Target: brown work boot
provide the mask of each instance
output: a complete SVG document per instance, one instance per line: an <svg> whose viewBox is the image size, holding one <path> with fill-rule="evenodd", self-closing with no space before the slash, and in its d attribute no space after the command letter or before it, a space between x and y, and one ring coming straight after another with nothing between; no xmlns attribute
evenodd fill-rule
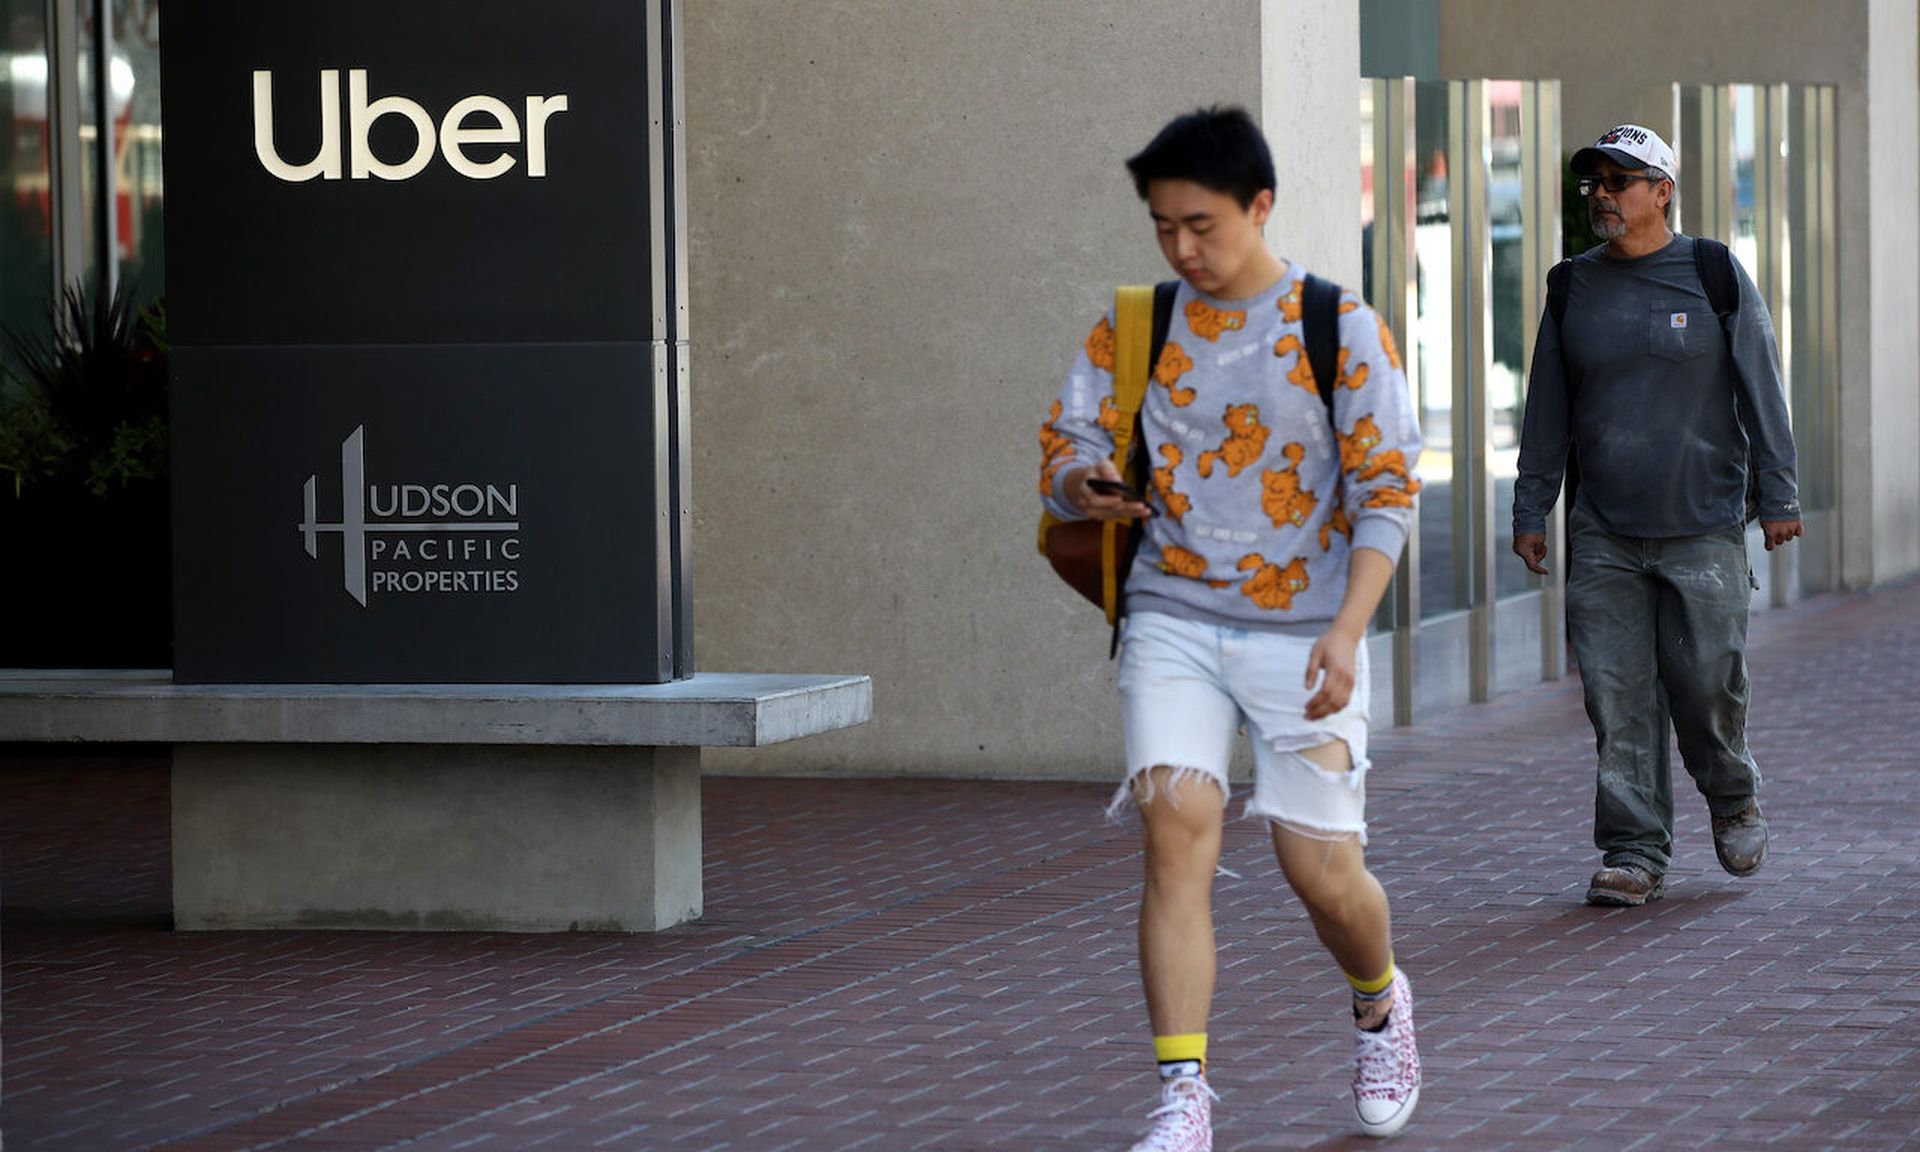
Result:
<svg viewBox="0 0 1920 1152"><path fill-rule="evenodd" d="M1744 808L1730 816L1712 818L1712 831L1717 857L1724 870L1735 876L1748 876L1758 871L1765 859L1768 846L1768 825L1756 800L1750 799Z"/></svg>
<svg viewBox="0 0 1920 1152"><path fill-rule="evenodd" d="M1617 866L1604 867L1592 876L1586 898L1589 904L1604 906L1639 906L1660 898L1664 893L1664 877L1653 873L1641 865L1629 863Z"/></svg>

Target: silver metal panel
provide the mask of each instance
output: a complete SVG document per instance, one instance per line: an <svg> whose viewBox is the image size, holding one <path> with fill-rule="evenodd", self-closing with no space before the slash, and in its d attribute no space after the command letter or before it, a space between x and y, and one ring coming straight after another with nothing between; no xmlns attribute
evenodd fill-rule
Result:
<svg viewBox="0 0 1920 1152"><path fill-rule="evenodd" d="M1560 259L1564 241L1562 229L1563 164L1561 157L1561 122L1558 81L1526 83L1522 96L1522 175L1524 204L1523 266L1529 274L1522 291L1527 316L1538 317L1544 313L1546 274ZM1548 520L1548 574L1538 597L1539 676L1544 679L1558 679L1566 673L1564 605L1565 502L1563 498ZM1530 366L1537 338L1537 323L1525 327L1524 360ZM1496 557L1496 562L1515 563L1517 559Z"/></svg>
<svg viewBox="0 0 1920 1152"><path fill-rule="evenodd" d="M1545 592L1516 593L1498 601L1493 610L1494 626L1492 634L1493 660L1492 695L1499 695L1531 686L1542 680L1539 661L1543 632L1561 632L1561 625L1557 619L1549 622L1543 608Z"/></svg>
<svg viewBox="0 0 1920 1152"><path fill-rule="evenodd" d="M672 544L679 525L674 498L677 487L676 463L680 439L674 426L676 390L672 364L672 346L657 340L651 346L649 359L653 441L650 445L655 518L654 583L655 644L653 658L662 680L689 673L692 669L675 667L677 610L676 579L679 555Z"/></svg>
<svg viewBox="0 0 1920 1152"><path fill-rule="evenodd" d="M689 266L688 262L687 173L684 66L684 22L682 0L661 0L666 12L665 25L668 43L662 61L666 68L668 213L668 237L670 256L668 262L669 287L674 310L670 319L672 339L682 342L689 340Z"/></svg>
<svg viewBox="0 0 1920 1152"><path fill-rule="evenodd" d="M649 252L651 263L649 337L656 342L675 338L668 321L669 303L668 177L667 94L665 87L666 62L674 47L667 43L661 10L671 0L646 0L646 29L647 105L646 118L649 182L648 226L650 234Z"/></svg>
<svg viewBox="0 0 1920 1152"><path fill-rule="evenodd" d="M1371 81L1373 102L1374 220L1372 263L1373 305L1405 357L1411 348L1410 327L1417 288L1413 243L1414 211L1412 136L1414 84L1401 78ZM1392 630L1390 650L1392 718L1395 725L1413 723L1420 611L1418 505L1416 496L1413 524L1382 613L1384 625Z"/></svg>
<svg viewBox="0 0 1920 1152"><path fill-rule="evenodd" d="M1837 589L1840 583L1838 552L1839 517L1835 510L1805 509L1803 513L1803 537L1789 547L1797 553L1797 580L1799 593L1804 596Z"/></svg>
<svg viewBox="0 0 1920 1152"><path fill-rule="evenodd" d="M113 6L111 0L93 0L91 13L93 37L90 63L96 126L96 136L91 155L95 173L93 215L94 241L93 278L103 298L111 298L118 276L117 166L115 162L114 118L111 85L113 50Z"/></svg>
<svg viewBox="0 0 1920 1152"><path fill-rule="evenodd" d="M693 565L691 498L691 445L690 346L685 340L669 345L673 376L670 411L675 447L672 469L673 486L668 505L674 522L670 544L673 578L670 595L673 602L673 657L676 673L687 677L695 672Z"/></svg>
<svg viewBox="0 0 1920 1152"><path fill-rule="evenodd" d="M87 279L89 258L84 242L85 233L82 167L87 154L80 141L80 16L77 0L47 0L48 56L47 127L49 151L49 174L52 186L52 291L58 292L68 284Z"/></svg>
<svg viewBox="0 0 1920 1152"><path fill-rule="evenodd" d="M1375 633L1365 638L1364 642L1369 662L1369 690L1372 703L1371 712L1374 718L1383 717L1387 711L1386 704L1392 700L1399 673L1395 665L1397 636L1393 633Z"/></svg>
<svg viewBox="0 0 1920 1152"><path fill-rule="evenodd" d="M1785 139L1786 120L1785 85L1755 86L1755 151L1753 169L1757 268L1753 270L1756 284L1772 318L1776 339L1790 340L1791 302L1788 295L1786 218L1791 210L1786 180ZM1799 599L1798 547L1789 547L1766 554L1768 604L1781 608ZM1799 385L1789 372L1786 379L1790 395ZM1818 381L1809 380L1805 386L1819 387Z"/></svg>
<svg viewBox="0 0 1920 1152"><path fill-rule="evenodd" d="M672 658L677 675L692 675L695 667L693 610L691 484L692 466L690 370L689 287L683 9L679 0L661 0L665 45L661 53L666 114L665 169L666 273L670 310L667 315L671 377L668 408L671 450L668 507L673 529L667 539L671 562L670 598L672 602Z"/></svg>
<svg viewBox="0 0 1920 1152"><path fill-rule="evenodd" d="M1471 701L1489 700L1491 677L1492 534L1490 530L1493 500L1488 474L1488 444L1492 431L1487 395L1491 321L1490 236L1488 225L1488 112L1485 82L1475 80L1450 83L1449 154L1453 159L1449 195L1452 236L1454 298L1452 310L1453 527L1455 588L1464 588L1471 615L1469 687Z"/></svg>
<svg viewBox="0 0 1920 1152"><path fill-rule="evenodd" d="M1727 85L1700 85L1683 87L1681 97L1681 147L1678 154L1683 171L1676 182L1674 228L1689 234L1731 242L1733 227L1733 164L1731 144L1732 122L1729 89Z"/></svg>
<svg viewBox="0 0 1920 1152"><path fill-rule="evenodd" d="M1421 658L1417 671L1415 719L1423 719L1470 703L1471 622L1469 613L1464 611L1428 618L1419 625Z"/></svg>
<svg viewBox="0 0 1920 1152"><path fill-rule="evenodd" d="M1792 86L1787 94L1787 190L1792 211L1786 216L1790 310L1784 323L1776 323L1790 380L1792 417L1798 460L1797 470L1806 534L1791 547L1800 553L1800 591L1810 593L1834 590L1841 584L1837 475L1838 384L1839 376L1835 217L1834 90L1827 86Z"/></svg>

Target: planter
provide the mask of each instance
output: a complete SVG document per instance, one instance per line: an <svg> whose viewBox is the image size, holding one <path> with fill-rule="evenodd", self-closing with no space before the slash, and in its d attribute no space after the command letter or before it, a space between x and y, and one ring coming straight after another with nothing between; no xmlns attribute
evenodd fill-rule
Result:
<svg viewBox="0 0 1920 1152"><path fill-rule="evenodd" d="M172 656L170 514L166 484L150 481L98 498L64 485L34 485L18 500L8 491L0 496L0 667L171 668Z"/></svg>

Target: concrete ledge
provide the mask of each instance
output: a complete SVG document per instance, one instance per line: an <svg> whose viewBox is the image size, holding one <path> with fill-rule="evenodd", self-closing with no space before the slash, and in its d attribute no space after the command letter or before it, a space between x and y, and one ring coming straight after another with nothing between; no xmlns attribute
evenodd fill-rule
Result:
<svg viewBox="0 0 1920 1152"><path fill-rule="evenodd" d="M700 746L755 747L850 727L871 719L872 691L868 676L705 674L663 685L176 685L167 671L0 670L0 741L165 743L173 745L172 829L175 925L181 929L352 928L392 930L657 931L702 913Z"/></svg>
<svg viewBox="0 0 1920 1152"><path fill-rule="evenodd" d="M859 725L871 718L872 686L867 676L707 673L661 685L176 685L167 671L31 670L0 670L0 740L70 742L644 746L649 747L758 747Z"/></svg>

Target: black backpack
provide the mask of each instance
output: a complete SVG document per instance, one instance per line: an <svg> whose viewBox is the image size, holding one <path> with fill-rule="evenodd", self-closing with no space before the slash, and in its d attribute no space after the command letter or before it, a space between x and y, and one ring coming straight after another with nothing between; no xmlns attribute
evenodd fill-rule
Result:
<svg viewBox="0 0 1920 1152"><path fill-rule="evenodd" d="M1732 255L1727 246L1710 238L1696 237L1693 251L1696 273L1709 303L1716 315L1731 355L1729 323L1738 311L1739 289ZM1555 265L1547 275L1547 307L1557 329L1563 329L1572 270L1572 258ZM1570 436L1564 476L1566 506L1569 512L1573 506L1579 481L1577 454ZM1758 515L1758 482L1749 458L1746 518L1749 523ZM1573 396L1569 388L1568 411L1571 417ZM1563 370L1563 379L1572 382Z"/></svg>
<svg viewBox="0 0 1920 1152"><path fill-rule="evenodd" d="M1340 285L1308 273L1302 287L1302 323L1306 356L1337 441L1338 429L1333 417L1333 398L1338 368ZM1156 283L1151 344L1147 362L1150 374L1156 367L1170 331L1172 307L1180 280L1169 280ZM1130 538L1126 554L1119 570L1121 583L1118 593L1120 600L1110 648L1110 657L1118 650L1119 620L1125 616L1125 576L1130 572L1143 532L1134 532ZM1131 481L1136 491L1145 492L1149 489L1148 455L1136 412Z"/></svg>

